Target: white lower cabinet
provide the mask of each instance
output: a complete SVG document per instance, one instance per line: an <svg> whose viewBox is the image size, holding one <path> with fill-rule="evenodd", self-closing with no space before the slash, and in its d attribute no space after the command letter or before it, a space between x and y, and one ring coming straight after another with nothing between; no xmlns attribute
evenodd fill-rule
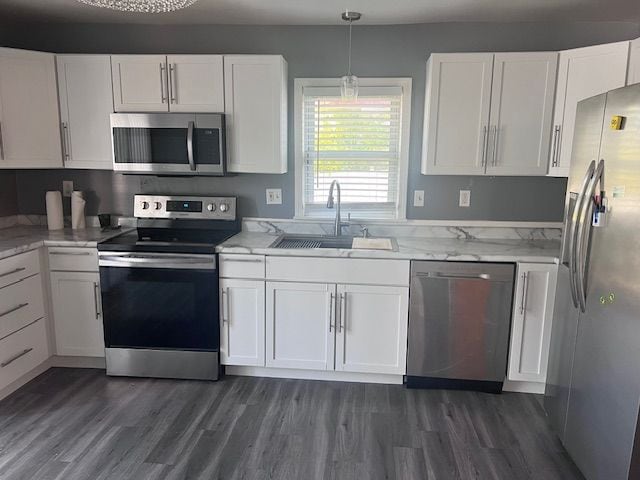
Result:
<svg viewBox="0 0 640 480"><path fill-rule="evenodd" d="M339 307L338 314L338 326L336 330L336 360L335 369L341 371L369 373L404 374L406 370L406 359L409 291L406 287L348 285L338 285L337 290Z"/></svg>
<svg viewBox="0 0 640 480"><path fill-rule="evenodd" d="M557 264L539 264L519 263L518 268L513 311L511 341L509 358L508 375L508 380L546 383L547 368L557 277Z"/></svg>
<svg viewBox="0 0 640 480"><path fill-rule="evenodd" d="M266 282L266 366L316 370L334 370L335 295L336 287L332 284L322 283Z"/></svg>
<svg viewBox="0 0 640 480"><path fill-rule="evenodd" d="M221 279L220 284L220 294L221 344L220 351L222 364L227 365L252 366L265 366L265 285L263 280Z"/></svg>
<svg viewBox="0 0 640 480"><path fill-rule="evenodd" d="M52 300L55 329L56 350L58 355L104 357L104 340L99 283L99 274L94 272L52 271L50 275Z"/></svg>

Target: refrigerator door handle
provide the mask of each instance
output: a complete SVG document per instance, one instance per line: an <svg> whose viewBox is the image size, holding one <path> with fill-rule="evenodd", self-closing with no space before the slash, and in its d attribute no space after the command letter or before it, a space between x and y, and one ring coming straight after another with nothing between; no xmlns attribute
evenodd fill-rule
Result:
<svg viewBox="0 0 640 480"><path fill-rule="evenodd" d="M601 190L605 190L602 184L604 180L604 160L601 159L595 172L590 181L581 206L576 244L576 256L577 264L575 281L577 289L579 305L582 312L586 312L586 295L585 276L587 259L586 261L585 244L588 238L584 235L589 235L590 231L591 221L587 218L589 213L592 199L595 193L596 186L601 182Z"/></svg>
<svg viewBox="0 0 640 480"><path fill-rule="evenodd" d="M576 280L577 257L576 253L576 245L579 215L582 203L585 197L588 186L596 168L596 163L594 159L588 167L581 186L579 195L575 203L573 211L571 213L571 219L569 223L569 270L570 290L574 307L579 308L578 292Z"/></svg>

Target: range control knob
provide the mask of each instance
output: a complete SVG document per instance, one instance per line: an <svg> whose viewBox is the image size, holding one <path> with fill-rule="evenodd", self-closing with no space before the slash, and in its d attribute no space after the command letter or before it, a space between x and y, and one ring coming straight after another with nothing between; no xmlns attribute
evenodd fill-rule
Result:
<svg viewBox="0 0 640 480"><path fill-rule="evenodd" d="M229 205L225 203L221 203L219 207L219 210L222 212L227 212L229 209Z"/></svg>
<svg viewBox="0 0 640 480"><path fill-rule="evenodd" d="M149 206L149 202L143 201L141 205L142 205L142 209L144 210L148 209L150 205Z"/></svg>
<svg viewBox="0 0 640 480"><path fill-rule="evenodd" d="M213 203L209 203L207 206L207 210L210 212L214 212L216 209L216 205Z"/></svg>
<svg viewBox="0 0 640 480"><path fill-rule="evenodd" d="M160 202L154 202L155 206L156 211L157 210L160 210L162 207L162 203Z"/></svg>

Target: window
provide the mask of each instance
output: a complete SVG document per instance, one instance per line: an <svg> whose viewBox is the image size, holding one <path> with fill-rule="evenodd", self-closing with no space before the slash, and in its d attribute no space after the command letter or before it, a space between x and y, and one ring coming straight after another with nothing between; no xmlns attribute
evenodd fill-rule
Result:
<svg viewBox="0 0 640 480"><path fill-rule="evenodd" d="M333 180L338 180L341 187L341 203L345 218L349 212L354 219L398 219L405 217L406 187L411 89L411 79L360 79L359 97L354 102L340 99L339 79L295 79L296 133L296 216L307 218L333 218L335 211L326 207L329 188Z"/></svg>

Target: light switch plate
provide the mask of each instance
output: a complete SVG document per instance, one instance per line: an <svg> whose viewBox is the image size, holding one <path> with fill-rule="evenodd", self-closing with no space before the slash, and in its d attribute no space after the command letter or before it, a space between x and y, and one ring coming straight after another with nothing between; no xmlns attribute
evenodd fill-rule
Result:
<svg viewBox="0 0 640 480"><path fill-rule="evenodd" d="M470 207L470 201L471 191L469 190L460 190L459 193L459 206L462 207Z"/></svg>
<svg viewBox="0 0 640 480"><path fill-rule="evenodd" d="M66 197L71 197L74 188L73 181L63 180L63 196Z"/></svg>
<svg viewBox="0 0 640 480"><path fill-rule="evenodd" d="M282 193L281 189L266 189L266 203L269 205L278 205L282 204Z"/></svg>
<svg viewBox="0 0 640 480"><path fill-rule="evenodd" d="M416 207L423 207L424 205L424 190L414 190L414 197L413 206Z"/></svg>

